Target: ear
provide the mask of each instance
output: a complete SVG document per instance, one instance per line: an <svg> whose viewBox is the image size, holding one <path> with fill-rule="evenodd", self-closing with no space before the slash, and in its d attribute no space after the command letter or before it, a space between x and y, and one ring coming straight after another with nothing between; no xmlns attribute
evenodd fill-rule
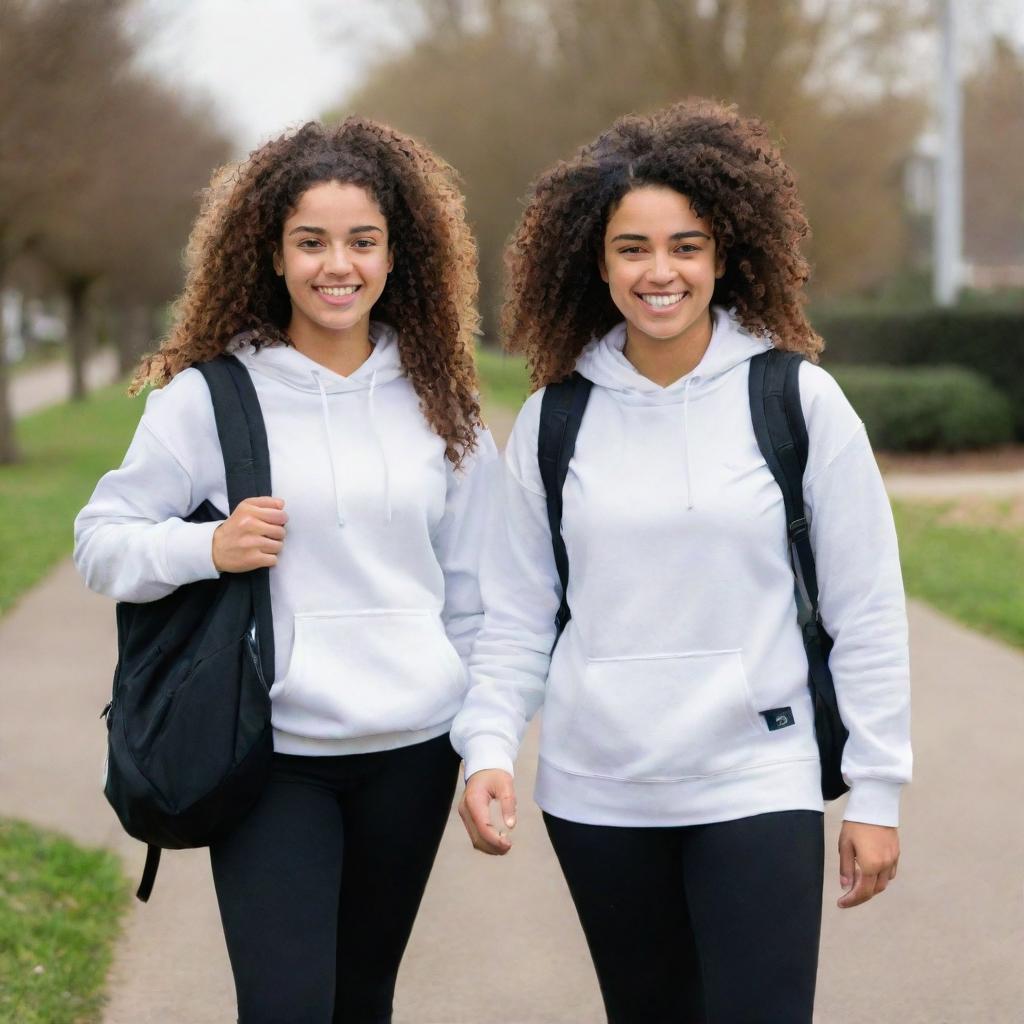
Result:
<svg viewBox="0 0 1024 1024"><path fill-rule="evenodd" d="M283 262L279 250L275 248L272 254L272 262L275 273L279 276L283 276Z"/></svg>
<svg viewBox="0 0 1024 1024"><path fill-rule="evenodd" d="M721 279L724 275L726 267L726 258L724 252L719 252L716 258L716 262L715 275L716 279Z"/></svg>
<svg viewBox="0 0 1024 1024"><path fill-rule="evenodd" d="M390 274L393 269L394 263L394 246L389 246L388 252L387 273Z"/></svg>
<svg viewBox="0 0 1024 1024"><path fill-rule="evenodd" d="M598 253L598 267L600 276L603 282L608 283L609 279L605 257L603 252Z"/></svg>

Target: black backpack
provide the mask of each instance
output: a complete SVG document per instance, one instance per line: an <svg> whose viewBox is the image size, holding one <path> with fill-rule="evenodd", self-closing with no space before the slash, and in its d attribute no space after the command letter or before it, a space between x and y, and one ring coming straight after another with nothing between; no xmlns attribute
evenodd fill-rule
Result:
<svg viewBox="0 0 1024 1024"><path fill-rule="evenodd" d="M758 445L783 494L794 575L798 615L808 662L808 683L815 710L815 734L820 756L823 799L834 800L849 789L841 774L841 759L848 732L842 722L827 659L834 643L821 624L815 564L805 516L802 481L808 454L808 438L800 401L798 377L801 354L770 349L751 359L749 377L750 410ZM568 558L561 532L562 491L593 382L574 372L568 379L546 387L542 401L538 442L538 462L545 489L555 560L564 595L556 618L558 637L572 616L567 602Z"/></svg>
<svg viewBox="0 0 1024 1024"><path fill-rule="evenodd" d="M234 825L250 808L268 779L272 750L269 689L274 675L274 648L268 568L185 584L160 600L144 603L117 603L118 657L111 700L102 713L108 728L108 760L104 792L126 831L149 846L137 898L148 901L162 850L205 846ZM268 443L259 402L247 370L231 355L196 365L209 386L224 460L230 511L243 499L271 493ZM191 522L222 520L226 515L206 500L186 518Z"/></svg>

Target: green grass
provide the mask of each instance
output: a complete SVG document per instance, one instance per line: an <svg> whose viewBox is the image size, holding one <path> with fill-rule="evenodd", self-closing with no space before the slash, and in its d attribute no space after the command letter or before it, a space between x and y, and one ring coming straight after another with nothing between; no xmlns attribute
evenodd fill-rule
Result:
<svg viewBox="0 0 1024 1024"><path fill-rule="evenodd" d="M129 900L129 889L116 856L106 851L81 849L63 837L13 821L0 819L0 1021L21 1024L94 1024L101 1019L102 991L122 913Z"/></svg>
<svg viewBox="0 0 1024 1024"><path fill-rule="evenodd" d="M1024 648L1024 527L1011 502L973 501L965 507L963 503L924 504L899 502L894 505L905 584L909 594L921 599L967 625L1015 645Z"/></svg>
<svg viewBox="0 0 1024 1024"><path fill-rule="evenodd" d="M478 347L476 357L485 401L502 406L513 411L517 411L529 395L529 380L525 362L518 357L507 355L497 350Z"/></svg>
<svg viewBox="0 0 1024 1024"><path fill-rule="evenodd" d="M18 420L17 431L23 459L19 464L0 468L0 614L7 610L20 594L38 582L48 569L72 551L74 517L85 503L102 473L120 464L143 408L143 399L126 399L122 384L95 393L87 401L56 406Z"/></svg>

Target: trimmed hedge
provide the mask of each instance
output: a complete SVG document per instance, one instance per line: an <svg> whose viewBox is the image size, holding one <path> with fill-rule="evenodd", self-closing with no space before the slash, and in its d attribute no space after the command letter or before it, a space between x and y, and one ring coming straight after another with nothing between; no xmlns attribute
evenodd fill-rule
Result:
<svg viewBox="0 0 1024 1024"><path fill-rule="evenodd" d="M864 422L874 448L893 451L949 451L983 447L1010 442L1013 438L1013 418L1009 400L978 373L958 366L908 368L900 367L835 366L829 369Z"/></svg>
<svg viewBox="0 0 1024 1024"><path fill-rule="evenodd" d="M811 320L827 344L821 361L830 371L842 364L860 364L910 366L960 365L978 371L1011 400L1016 438L1024 440L1024 311L926 309L917 311L837 313L811 311Z"/></svg>

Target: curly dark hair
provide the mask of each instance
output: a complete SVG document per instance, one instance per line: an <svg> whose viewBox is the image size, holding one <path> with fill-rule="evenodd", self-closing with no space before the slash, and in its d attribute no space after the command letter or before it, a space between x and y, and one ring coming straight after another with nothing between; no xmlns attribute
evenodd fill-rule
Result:
<svg viewBox="0 0 1024 1024"><path fill-rule="evenodd" d="M281 239L284 221L306 190L317 183L333 181L364 187L386 217L395 263L372 316L396 329L402 364L419 398L422 411L436 433L447 441L446 457L457 466L473 448L481 420L472 340L480 322L475 305L478 288L476 246L466 223L464 201L455 171L419 141L366 118L350 117L332 128L312 121L263 145L242 162L217 170L206 192L186 253L187 282L174 307L172 325L159 350L143 359L132 383L133 394L149 383L162 386L185 367L217 357L237 334L247 331L253 344L291 344L286 332L292 308L283 279L275 273L271 258Z"/></svg>
<svg viewBox="0 0 1024 1024"><path fill-rule="evenodd" d="M725 275L716 281L711 302L734 308L741 323L755 334L770 335L777 347L802 352L814 361L824 345L805 317L803 288L810 270L798 246L810 230L791 173L760 120L740 117L735 108L704 99L689 99L649 116L624 115L599 137L542 174L534 184L525 211L506 248L507 286L501 321L508 349L526 353L534 389L568 376L587 341L604 334L622 318L597 270L606 227L617 204L630 190L649 185L667 186L689 198L697 216L709 218L717 249L725 256Z"/></svg>

